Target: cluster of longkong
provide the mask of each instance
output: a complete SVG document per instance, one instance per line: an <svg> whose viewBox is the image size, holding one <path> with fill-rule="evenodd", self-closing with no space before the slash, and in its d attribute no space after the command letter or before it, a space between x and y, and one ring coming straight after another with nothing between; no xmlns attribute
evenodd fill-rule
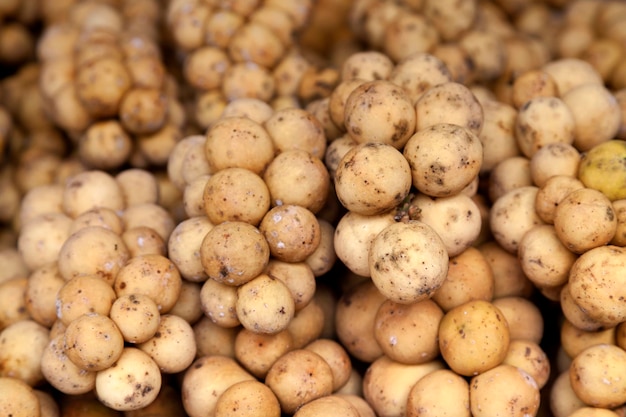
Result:
<svg viewBox="0 0 626 417"><path fill-rule="evenodd" d="M492 416L619 417L626 413L626 167L626 3L620 0L101 0L1 0L0 13L0 415L18 417L125 416L305 417L334 415L347 417Z"/></svg>

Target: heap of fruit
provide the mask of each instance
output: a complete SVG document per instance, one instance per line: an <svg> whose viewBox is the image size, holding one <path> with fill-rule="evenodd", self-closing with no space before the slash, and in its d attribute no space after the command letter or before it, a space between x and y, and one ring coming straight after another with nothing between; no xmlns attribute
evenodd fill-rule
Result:
<svg viewBox="0 0 626 417"><path fill-rule="evenodd" d="M0 5L0 266L0 415L14 416L352 416L621 416L626 415L626 102L626 3L620 0L120 0L6 1Z"/></svg>

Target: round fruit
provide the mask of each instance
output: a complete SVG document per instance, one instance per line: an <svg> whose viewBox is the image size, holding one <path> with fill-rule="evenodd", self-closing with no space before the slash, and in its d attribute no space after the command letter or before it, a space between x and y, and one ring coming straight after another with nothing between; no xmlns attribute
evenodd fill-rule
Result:
<svg viewBox="0 0 626 417"><path fill-rule="evenodd" d="M578 177L586 187L598 190L604 194L612 201L626 198L626 140L611 140L597 145L587 152L582 158L578 173Z"/></svg>

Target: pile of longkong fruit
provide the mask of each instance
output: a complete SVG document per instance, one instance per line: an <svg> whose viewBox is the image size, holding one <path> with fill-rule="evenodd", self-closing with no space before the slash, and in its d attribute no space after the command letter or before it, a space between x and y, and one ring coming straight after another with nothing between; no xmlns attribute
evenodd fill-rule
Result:
<svg viewBox="0 0 626 417"><path fill-rule="evenodd" d="M507 416L626 417L626 1L616 0L0 0L0 417L282 417Z"/></svg>

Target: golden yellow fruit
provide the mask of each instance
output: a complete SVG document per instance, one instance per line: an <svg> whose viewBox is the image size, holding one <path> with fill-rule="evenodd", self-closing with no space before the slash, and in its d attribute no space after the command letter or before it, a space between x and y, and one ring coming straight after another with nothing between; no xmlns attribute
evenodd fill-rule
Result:
<svg viewBox="0 0 626 417"><path fill-rule="evenodd" d="M597 145L587 152L582 158L579 168L578 176L580 180L586 187L598 190L604 194L612 201L626 198L626 140L611 140Z"/></svg>

